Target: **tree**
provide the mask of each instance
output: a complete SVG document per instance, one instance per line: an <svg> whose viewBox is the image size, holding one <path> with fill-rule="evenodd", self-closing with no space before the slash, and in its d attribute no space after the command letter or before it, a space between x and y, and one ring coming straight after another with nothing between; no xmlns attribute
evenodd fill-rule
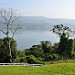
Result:
<svg viewBox="0 0 75 75"><path fill-rule="evenodd" d="M10 63L11 62L11 58L12 56L11 52L10 41L12 40L16 32L20 29L21 29L21 26L19 24L19 17L16 12L12 9L7 9L9 10L4 9L0 9L0 26L3 26L4 28L5 29L1 28L0 31L5 34L8 39L7 43L8 41L7 45L8 43L8 48L10 56L9 55L10 59ZM10 39L9 34L10 33L12 33L12 38L11 36L12 39Z"/></svg>
<svg viewBox="0 0 75 75"><path fill-rule="evenodd" d="M1 62L3 63L7 62L6 63L10 62L9 54L8 47L8 43L7 45L8 41L7 43L8 39L6 36L5 38L1 39L0 40L0 44L1 42L0 47L0 64ZM10 40L11 51L12 57L12 62L14 62L14 59L18 58L17 57L17 44L15 40L11 38L9 38L13 40Z"/></svg>
<svg viewBox="0 0 75 75"><path fill-rule="evenodd" d="M66 38L66 34L62 34L62 36L61 36L58 48L58 53L64 56L66 55L67 47L68 47L67 42L68 42L68 38Z"/></svg>
<svg viewBox="0 0 75 75"><path fill-rule="evenodd" d="M66 37L68 37L72 36L72 32L70 28L68 26L64 26L63 24L59 25L55 25L51 31L56 34L59 35L60 39L64 32L66 35Z"/></svg>
<svg viewBox="0 0 75 75"><path fill-rule="evenodd" d="M33 55L28 55L30 56L26 56L26 58L25 58L27 62L28 63L33 64L36 63L34 64L39 63L41 62L37 59L39 58L37 58Z"/></svg>
<svg viewBox="0 0 75 75"><path fill-rule="evenodd" d="M25 61L25 56L24 51L17 51L17 58L13 61L21 63L19 62L25 62L26 60Z"/></svg>
<svg viewBox="0 0 75 75"><path fill-rule="evenodd" d="M58 52L56 53L63 55L64 58L71 58L72 55L74 51L74 40L68 38L71 37L72 33L71 29L69 27L65 26L64 27L61 23L61 25L55 25L53 29L52 28L53 33L57 34L58 36L59 34L60 40L58 48Z"/></svg>
<svg viewBox="0 0 75 75"><path fill-rule="evenodd" d="M51 50L50 45L51 47L51 42L49 41L41 41L42 48L45 54L46 53L50 53Z"/></svg>
<svg viewBox="0 0 75 75"><path fill-rule="evenodd" d="M67 58L71 58L73 54L74 50L74 40L72 39L68 39L64 33L61 37L58 50L59 50L58 53L62 55L63 55L63 57Z"/></svg>
<svg viewBox="0 0 75 75"><path fill-rule="evenodd" d="M27 56L32 54L33 55L38 58L39 56L40 58L43 54L43 51L41 45L34 45L29 49L25 49L25 55Z"/></svg>

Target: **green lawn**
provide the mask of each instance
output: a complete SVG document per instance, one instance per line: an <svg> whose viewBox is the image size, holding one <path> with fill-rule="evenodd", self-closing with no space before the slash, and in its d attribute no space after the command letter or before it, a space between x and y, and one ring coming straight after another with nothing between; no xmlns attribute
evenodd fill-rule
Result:
<svg viewBox="0 0 75 75"><path fill-rule="evenodd" d="M40 67L22 67L8 66L9 67L5 66L0 66L0 75L75 75L75 63L61 63L57 64L53 64L47 65Z"/></svg>
<svg viewBox="0 0 75 75"><path fill-rule="evenodd" d="M64 63L75 63L75 59L66 59L64 60L60 60L56 61L58 60L54 61L50 61L42 62L48 65L53 64Z"/></svg>

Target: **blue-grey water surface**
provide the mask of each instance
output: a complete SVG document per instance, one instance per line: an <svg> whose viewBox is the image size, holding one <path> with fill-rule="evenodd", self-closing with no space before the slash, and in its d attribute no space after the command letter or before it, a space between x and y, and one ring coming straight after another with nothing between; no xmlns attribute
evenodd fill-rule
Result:
<svg viewBox="0 0 75 75"><path fill-rule="evenodd" d="M40 43L40 41L47 41L45 40L50 41L53 43L60 41L59 40L58 36L49 31L24 31L19 34L16 34L14 38L17 42L17 46L18 50L23 50L27 48L29 48L33 45L41 44Z"/></svg>

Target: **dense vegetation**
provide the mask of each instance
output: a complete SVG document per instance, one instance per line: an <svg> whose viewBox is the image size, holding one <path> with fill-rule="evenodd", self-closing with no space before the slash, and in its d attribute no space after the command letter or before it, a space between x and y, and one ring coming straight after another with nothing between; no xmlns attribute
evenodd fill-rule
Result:
<svg viewBox="0 0 75 75"><path fill-rule="evenodd" d="M51 31L56 34L59 35L60 39L61 40L57 43L52 44L50 41L41 41L39 45L33 45L31 48L27 49L26 49L22 51L17 50L17 45L16 41L12 38L7 37L3 38L0 39L0 63L7 62L5 63L10 62L10 58L9 43L9 39L10 41L11 54L12 58L11 56L11 62L19 62L34 63L41 63L45 61L51 61L65 59L74 59L75 57L75 50L74 39L71 39L71 35L72 31L68 28L70 27L64 26L62 24L60 25L55 25L53 29Z"/></svg>

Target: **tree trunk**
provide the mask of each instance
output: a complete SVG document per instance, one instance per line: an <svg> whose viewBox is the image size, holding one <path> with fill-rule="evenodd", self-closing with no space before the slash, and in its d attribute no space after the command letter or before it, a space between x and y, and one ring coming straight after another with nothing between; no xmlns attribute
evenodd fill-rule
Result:
<svg viewBox="0 0 75 75"><path fill-rule="evenodd" d="M11 52L10 41L10 37L9 39L9 54L10 54L9 58L9 62L12 62L12 56Z"/></svg>

